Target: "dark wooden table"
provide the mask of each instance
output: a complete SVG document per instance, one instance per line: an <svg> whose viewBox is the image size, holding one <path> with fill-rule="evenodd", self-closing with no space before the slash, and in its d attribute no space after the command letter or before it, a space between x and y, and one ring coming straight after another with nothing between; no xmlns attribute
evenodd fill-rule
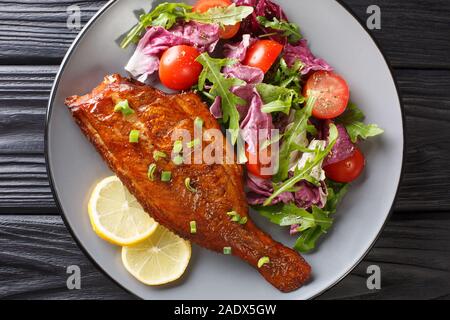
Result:
<svg viewBox="0 0 450 320"><path fill-rule="evenodd" d="M61 220L49 187L44 158L44 127L46 108L53 80L63 57L78 32L66 29L67 7L74 4L81 6L83 24L107 1L43 0L17 1L0 0L0 299L129 299L133 297L120 288L95 268L78 248ZM379 5L382 12L382 29L372 32L392 64L403 99L407 131L407 148L404 177L392 217L375 246L360 265L338 285L319 298L326 299L344 298L349 299L450 299L450 25L450 0L344 0L362 21L367 20L366 8L373 4ZM382 273L382 290L371 291L366 287L367 267L373 264L380 265ZM66 267L77 264L82 269L82 290L68 290L66 284Z"/></svg>

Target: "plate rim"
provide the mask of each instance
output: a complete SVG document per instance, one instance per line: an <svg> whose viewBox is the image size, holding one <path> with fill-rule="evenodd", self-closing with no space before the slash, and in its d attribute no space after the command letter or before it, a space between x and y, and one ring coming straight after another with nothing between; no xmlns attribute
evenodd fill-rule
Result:
<svg viewBox="0 0 450 320"><path fill-rule="evenodd" d="M64 224L80 250L101 273L111 280L118 286L133 296L140 299L145 299L123 285L99 265L95 258L89 253L75 234L69 222L63 209L57 191L56 193L55 182L50 165L49 146L49 126L53 109L54 102L61 78L67 64L79 43L92 26L111 6L115 4L119 0L109 0L86 24L76 37L67 51L61 63L53 83L47 107L45 121L44 144L44 153L46 169L50 188L56 205ZM345 273L325 288L308 298L307 300L312 300L324 294L333 288L351 273L364 259L374 246L381 235L392 215L394 206L398 199L400 187L404 178L407 139L405 121L405 115L402 95L398 85L398 81L394 75L390 60L387 57L378 41L370 31L365 28L363 23L348 5L341 0L334 0L352 16L373 42L384 60L394 84L400 108L403 136L401 165L399 178L392 204L383 224L375 237L371 242L367 249L355 263L351 265Z"/></svg>

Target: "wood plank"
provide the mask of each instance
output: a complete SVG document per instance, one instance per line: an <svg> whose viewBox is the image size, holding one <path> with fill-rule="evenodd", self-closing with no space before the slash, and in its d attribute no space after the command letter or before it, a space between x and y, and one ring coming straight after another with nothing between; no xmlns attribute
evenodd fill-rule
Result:
<svg viewBox="0 0 450 320"><path fill-rule="evenodd" d="M59 217L39 216L0 216L0 299L122 299L133 298L98 271L77 247ZM434 213L430 214L405 214L390 222L376 246L359 266L337 286L319 298L323 299L387 299L391 298L434 299L450 296L450 221L448 214ZM371 291L366 288L367 266L374 264L381 266L382 279L380 291ZM66 268L71 265L78 265L82 271L81 290L68 290L66 286L67 275Z"/></svg>
<svg viewBox="0 0 450 320"><path fill-rule="evenodd" d="M57 67L53 66L0 66L0 126L2 133L0 137L0 212L21 213L29 213L34 212L29 208L35 208L37 213L44 209L57 213L47 180L43 155L45 113L48 98ZM448 195L450 181L442 177L450 177L450 168L447 164L450 150L450 91L450 71L428 70L399 70L395 72L398 79L405 106L407 126L407 155L404 179L395 210L401 211L423 210L427 211L440 210L450 210L450 199Z"/></svg>
<svg viewBox="0 0 450 320"><path fill-rule="evenodd" d="M341 2L346 4L354 11L361 21L365 22L368 16L366 12L368 6L374 4L379 5L382 11L382 29L372 32L378 40L394 66L405 68L445 68L450 69L450 44L448 40L450 2L443 0L431 0L404 2L395 2L388 0L346 0ZM87 22L106 1L97 1L91 0L79 2L75 0L55 1L33 0L19 3L5 2L0 2L0 64L58 64L61 60L76 35L78 31L66 29L67 16L67 8L72 4L80 5L83 23Z"/></svg>

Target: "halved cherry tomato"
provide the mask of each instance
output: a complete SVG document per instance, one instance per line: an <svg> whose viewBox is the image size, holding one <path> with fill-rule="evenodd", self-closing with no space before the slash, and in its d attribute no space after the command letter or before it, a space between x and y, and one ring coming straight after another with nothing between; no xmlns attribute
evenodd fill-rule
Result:
<svg viewBox="0 0 450 320"><path fill-rule="evenodd" d="M365 166L365 158L361 151L356 148L354 154L349 158L339 162L326 166L324 169L328 178L334 181L342 183L348 183L353 181L357 179L361 174Z"/></svg>
<svg viewBox="0 0 450 320"><path fill-rule="evenodd" d="M283 49L283 45L275 41L271 40L258 40L248 49L246 57L243 64L261 69L265 73L267 73L278 58L281 53Z"/></svg>
<svg viewBox="0 0 450 320"><path fill-rule="evenodd" d="M212 8L219 7L228 7L233 3L229 0L200 0L194 5L193 10L194 12L203 13L207 11ZM240 22L235 25L229 26L224 26L224 28L220 30L220 39L230 39L234 37L239 31L240 27Z"/></svg>
<svg viewBox="0 0 450 320"><path fill-rule="evenodd" d="M263 169L270 169L271 165L269 164L261 164L259 156L249 152L247 147L246 146L245 150L248 161L246 165L247 170L252 174L263 179L269 179L273 176L271 175L265 175L262 173ZM270 149L267 153L268 156L270 156Z"/></svg>
<svg viewBox="0 0 450 320"><path fill-rule="evenodd" d="M349 88L345 80L341 77L333 72L321 71L317 71L309 77L305 86L303 94L306 97L315 97L317 100L313 109L313 117L320 119L332 119L337 117L343 113L346 109L348 104L350 95Z"/></svg>
<svg viewBox="0 0 450 320"><path fill-rule="evenodd" d="M201 54L195 47L183 45L179 45L170 48L166 51L165 51L160 60L159 75L162 84L168 88L175 90L186 90L193 86L198 80L198 78L202 70L202 65L195 60Z"/></svg>

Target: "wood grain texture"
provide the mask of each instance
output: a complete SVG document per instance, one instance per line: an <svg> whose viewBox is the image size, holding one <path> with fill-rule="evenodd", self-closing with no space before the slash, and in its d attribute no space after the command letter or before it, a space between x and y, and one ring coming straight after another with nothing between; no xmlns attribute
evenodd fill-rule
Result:
<svg viewBox="0 0 450 320"><path fill-rule="evenodd" d="M32 208L44 208L49 212L57 213L47 178L43 156L45 113L52 83L57 70L56 66L0 66L0 150L0 212L19 213L27 213ZM450 78L450 71L442 70L396 70L395 72L403 98L406 115L407 139L407 154L404 179L395 209L399 211L417 211L450 210L450 198L447 193L450 188L450 180L441 178L450 175L450 168L447 164L450 151Z"/></svg>
<svg viewBox="0 0 450 320"><path fill-rule="evenodd" d="M367 7L374 4L380 6L382 13L382 29L372 32L385 50L394 67L409 68L450 68L450 44L448 40L448 36L450 21L450 2L445 0L403 1L379 0L346 0L342 1L353 10L361 21L365 22L368 18ZM108 1L82 1L33 0L24 2L0 1L0 64L29 64L33 63L48 64L58 64L77 34L76 30L67 30L66 23L68 17L67 8L73 4L80 5L83 23L87 21ZM31 44L34 50L29 50Z"/></svg>
<svg viewBox="0 0 450 320"><path fill-rule="evenodd" d="M77 247L59 217L37 216L1 216L0 224L0 299L129 299L133 298L96 269ZM404 216L389 223L375 247L357 269L337 286L323 295L319 299L367 299L386 298L437 299L450 297L450 220L447 215L433 213L417 215ZM367 267L374 264L380 266L382 275L382 288L379 292L367 290ZM66 285L67 277L66 269L69 265L79 265L82 275L81 290L68 290Z"/></svg>

